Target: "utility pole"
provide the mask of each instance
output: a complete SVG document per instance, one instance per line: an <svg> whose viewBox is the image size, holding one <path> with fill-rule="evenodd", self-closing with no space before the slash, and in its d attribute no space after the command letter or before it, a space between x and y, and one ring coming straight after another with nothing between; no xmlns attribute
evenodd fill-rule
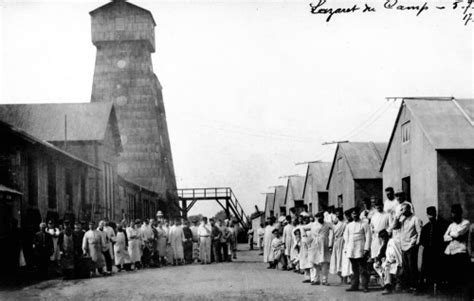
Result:
<svg viewBox="0 0 474 301"><path fill-rule="evenodd" d="M295 163L296 166L301 165L303 165L313 163L319 163L323 161L319 160L316 160L314 161L309 161L299 162Z"/></svg>
<svg viewBox="0 0 474 301"><path fill-rule="evenodd" d="M328 145L342 143L347 143L350 141L346 140L342 140L344 141L335 141L325 142L321 144L323 145Z"/></svg>

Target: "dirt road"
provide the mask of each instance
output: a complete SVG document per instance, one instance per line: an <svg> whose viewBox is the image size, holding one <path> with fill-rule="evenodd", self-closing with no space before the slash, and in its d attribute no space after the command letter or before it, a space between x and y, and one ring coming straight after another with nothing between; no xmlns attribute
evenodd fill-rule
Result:
<svg viewBox="0 0 474 301"><path fill-rule="evenodd" d="M367 293L357 292L349 293L345 292L346 286L338 286L336 278L330 278L331 286L313 286L302 283L303 277L292 272L271 270L267 269L257 251L246 251L246 246L241 245L237 260L231 263L204 265L200 264L117 273L110 277L104 277L72 281L52 280L11 291L0 291L0 300L130 300L262 300L343 300L354 301L361 300L365 301L374 300L444 300L445 298L414 297L408 294L393 295L386 297L381 295L380 290Z"/></svg>

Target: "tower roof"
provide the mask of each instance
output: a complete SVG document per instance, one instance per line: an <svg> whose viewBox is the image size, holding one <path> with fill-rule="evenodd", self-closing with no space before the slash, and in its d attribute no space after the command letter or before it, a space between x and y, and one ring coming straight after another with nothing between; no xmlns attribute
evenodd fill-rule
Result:
<svg viewBox="0 0 474 301"><path fill-rule="evenodd" d="M109 11L118 8L118 9L123 8L129 8L133 10L140 11L150 16L154 26L156 26L156 23L151 12L150 11L138 6L126 1L127 0L114 0L93 10L88 13L92 16L100 12L107 11Z"/></svg>

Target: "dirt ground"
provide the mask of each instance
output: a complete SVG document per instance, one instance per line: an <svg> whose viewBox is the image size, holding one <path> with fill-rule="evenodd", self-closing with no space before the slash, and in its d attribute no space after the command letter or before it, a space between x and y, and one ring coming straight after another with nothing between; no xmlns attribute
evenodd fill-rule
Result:
<svg viewBox="0 0 474 301"><path fill-rule="evenodd" d="M199 264L117 273L109 277L101 277L83 280L64 281L57 279L12 290L0 291L0 300L174 300L335 300L339 301L399 300L447 300L446 296L433 297L421 296L415 297L409 294L396 294L388 296L382 296L380 291L375 290L369 293L357 292L347 293L345 285L341 286L336 278L330 278L331 286L313 286L302 283L303 277L292 272L284 271L268 270L258 251L248 251L246 245L239 245L238 260L231 263L204 265Z"/></svg>

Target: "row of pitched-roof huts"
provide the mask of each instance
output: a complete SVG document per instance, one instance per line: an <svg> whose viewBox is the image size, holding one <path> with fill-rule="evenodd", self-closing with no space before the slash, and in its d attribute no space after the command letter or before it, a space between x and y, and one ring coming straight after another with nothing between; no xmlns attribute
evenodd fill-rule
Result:
<svg viewBox="0 0 474 301"><path fill-rule="evenodd" d="M344 142L338 143L332 162L318 162L308 163L306 176L289 176L286 185L274 187L274 191L266 194L265 205L265 217L273 216L277 217L305 210L313 214L330 206L340 207L347 209L356 206L361 206L364 198L384 198L384 189L389 186L399 191L404 191L415 207L415 212L419 212L421 218L425 218L423 213L428 206L437 206L441 215L448 217L451 204L460 203L467 213L469 219L474 219L474 100L447 98L405 98L402 102L388 143L360 142Z"/></svg>

